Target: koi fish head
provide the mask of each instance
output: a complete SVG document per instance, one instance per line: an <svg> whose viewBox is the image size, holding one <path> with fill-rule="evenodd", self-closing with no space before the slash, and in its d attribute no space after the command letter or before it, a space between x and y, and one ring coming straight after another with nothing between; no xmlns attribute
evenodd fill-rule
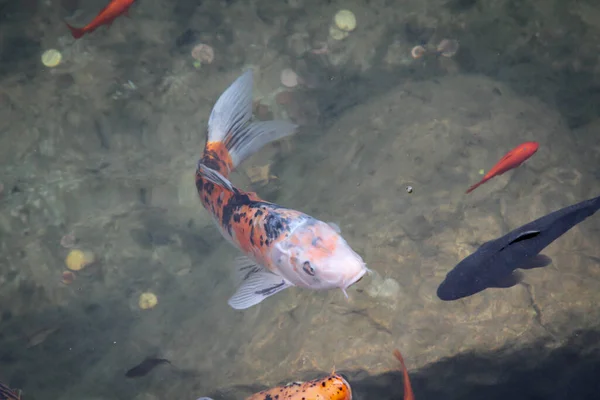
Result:
<svg viewBox="0 0 600 400"><path fill-rule="evenodd" d="M359 280L369 271L362 259L348 244L339 233L339 228L315 219L311 218L302 222L292 230L289 236L275 245L272 255L274 263L281 275L296 286L313 289L325 289L340 288L344 291Z"/></svg>

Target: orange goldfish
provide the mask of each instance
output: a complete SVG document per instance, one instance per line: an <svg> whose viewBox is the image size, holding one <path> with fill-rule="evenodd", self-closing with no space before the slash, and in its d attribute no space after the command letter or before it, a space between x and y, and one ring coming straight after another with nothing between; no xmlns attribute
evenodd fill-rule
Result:
<svg viewBox="0 0 600 400"><path fill-rule="evenodd" d="M222 235L232 244L243 252L244 256L237 259L235 266L240 284L235 294L229 299L228 304L235 309L246 309L291 286L296 286L309 289L324 289L341 288L346 296L346 289L362 278L369 271L362 259L341 236L337 225L323 222L301 212L274 204L261 199L256 193L243 191L233 186L228 177L241 162L268 143L294 133L297 126L285 121L250 122L252 114L252 71L248 70L233 82L218 99L211 112L208 123L208 138L195 175L196 185L201 202L213 217Z"/></svg>
<svg viewBox="0 0 600 400"><path fill-rule="evenodd" d="M107 25L110 26L114 20L121 15L125 14L127 17L129 9L136 0L112 0L104 9L102 9L99 13L89 24L81 28L76 28L65 22L67 26L71 31L73 37L77 39L83 36L84 34L92 32L99 27L103 25Z"/></svg>
<svg viewBox="0 0 600 400"><path fill-rule="evenodd" d="M469 193L492 178L519 166L526 160L532 156L538 149L539 145L537 142L526 142L519 145L510 151L505 155L502 158L497 164L493 166L491 170L484 176L482 180L469 188L465 193Z"/></svg>
<svg viewBox="0 0 600 400"><path fill-rule="evenodd" d="M412 388L409 377L408 372L403 359L399 350L395 349L394 352L394 356L400 361L402 369L403 376L404 390L404 400L415 400L414 394Z"/></svg>
<svg viewBox="0 0 600 400"><path fill-rule="evenodd" d="M352 400L352 394L350 385L342 376L334 372L326 377L305 382L296 382L266 390L260 392L250 396L246 400L345 400ZM212 400L211 398L203 397L196 400Z"/></svg>

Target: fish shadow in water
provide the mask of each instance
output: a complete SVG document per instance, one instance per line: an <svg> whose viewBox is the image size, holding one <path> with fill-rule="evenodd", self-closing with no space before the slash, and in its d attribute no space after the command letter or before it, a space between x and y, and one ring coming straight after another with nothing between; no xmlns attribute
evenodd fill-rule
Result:
<svg viewBox="0 0 600 400"><path fill-rule="evenodd" d="M597 399L600 389L600 329L575 331L559 348L545 339L519 347L512 344L492 352L466 352L428 365L418 370L408 370L416 399L475 400L485 399L490 400L558 400L569 399L588 400ZM377 375L369 375L367 371L340 371L351 384L355 400L377 399L382 400L403 399L402 377L399 370ZM208 394L196 394L200 396L207 395L216 400L239 400L267 388L260 385L236 385ZM291 379L304 381L328 375L331 371L305 372ZM393 347L390 351L389 369L399 368L392 354ZM410 363L411 354L407 353L405 356Z"/></svg>

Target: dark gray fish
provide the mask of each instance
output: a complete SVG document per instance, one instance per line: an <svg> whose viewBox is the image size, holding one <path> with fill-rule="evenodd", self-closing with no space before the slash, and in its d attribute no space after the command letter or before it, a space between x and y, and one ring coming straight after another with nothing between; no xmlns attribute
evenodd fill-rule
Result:
<svg viewBox="0 0 600 400"><path fill-rule="evenodd" d="M502 237L485 243L475 252L464 259L451 270L438 288L437 295L441 300L448 301L463 298L493 287L500 288L512 287L521 281L523 274L515 269L528 269L544 267L550 264L552 260L545 256L539 254L542 250L573 227L595 213L600 207L600 196L556 211L516 229Z"/></svg>
<svg viewBox="0 0 600 400"><path fill-rule="evenodd" d="M126 377L132 378L144 376L147 374L157 366L163 364L171 364L170 360L158 358L147 358L139 364L132 368L128 370L125 374Z"/></svg>

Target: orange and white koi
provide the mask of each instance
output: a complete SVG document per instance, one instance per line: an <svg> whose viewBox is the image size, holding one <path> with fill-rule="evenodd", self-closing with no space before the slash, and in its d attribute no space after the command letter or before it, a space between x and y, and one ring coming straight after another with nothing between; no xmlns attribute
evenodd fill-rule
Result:
<svg viewBox="0 0 600 400"><path fill-rule="evenodd" d="M362 259L341 236L339 229L335 224L323 222L301 212L262 200L256 193L243 191L233 186L228 177L235 167L266 144L295 133L297 126L285 121L250 122L252 115L252 71L248 70L233 82L218 99L213 108L208 121L208 138L195 175L196 185L201 202L213 217L222 235L245 254L237 259L235 267L240 284L235 294L229 299L228 304L235 309L245 309L259 303L266 298L291 286L296 286L309 289L324 289L341 288L346 296L346 289L362 278L369 271Z"/></svg>
<svg viewBox="0 0 600 400"><path fill-rule="evenodd" d="M352 400L352 392L349 383L339 374L334 372L326 377L304 382L295 382L285 385L265 390L252 395L244 400L341 400ZM196 400L212 400L211 398L203 397Z"/></svg>

